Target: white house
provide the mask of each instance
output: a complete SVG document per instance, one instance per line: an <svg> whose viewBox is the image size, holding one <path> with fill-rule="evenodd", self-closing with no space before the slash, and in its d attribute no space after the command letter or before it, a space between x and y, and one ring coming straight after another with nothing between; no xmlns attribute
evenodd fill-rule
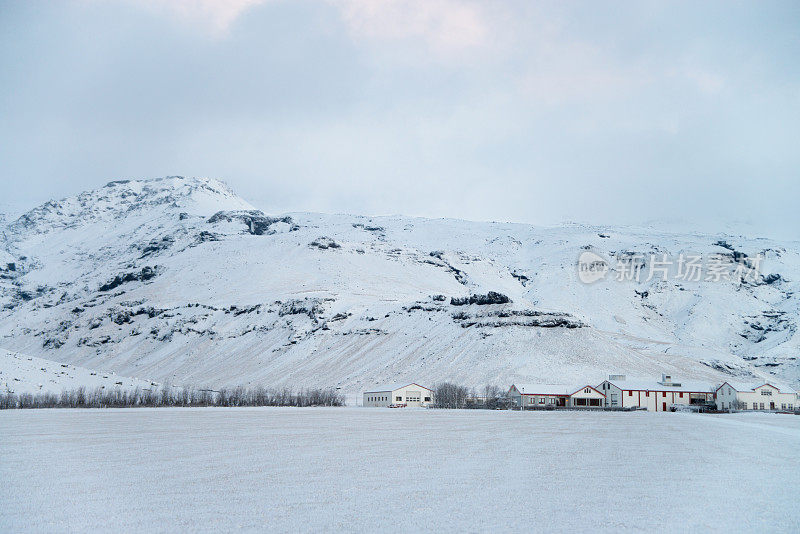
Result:
<svg viewBox="0 0 800 534"><path fill-rule="evenodd" d="M716 400L717 408L721 410L794 410L800 405L797 392L787 387L779 387L769 383L753 384L748 384L726 381L716 389Z"/></svg>
<svg viewBox="0 0 800 534"><path fill-rule="evenodd" d="M620 408L643 408L654 412L669 411L671 405L714 405L714 387L710 384L691 382L675 382L670 375L662 375L661 381L627 380L624 375L612 375L598 386L599 390L605 394L606 400L606 406Z"/></svg>
<svg viewBox="0 0 800 534"><path fill-rule="evenodd" d="M363 392L363 406L368 407L387 407L391 405L419 406L426 407L432 403L433 397L433 391L430 389L415 383L402 383L375 387L369 391Z"/></svg>
<svg viewBox="0 0 800 534"><path fill-rule="evenodd" d="M600 408L604 406L605 395L590 385L574 386L538 384L513 384L509 391L509 396L515 405L524 409L529 408L544 408L573 407Z"/></svg>

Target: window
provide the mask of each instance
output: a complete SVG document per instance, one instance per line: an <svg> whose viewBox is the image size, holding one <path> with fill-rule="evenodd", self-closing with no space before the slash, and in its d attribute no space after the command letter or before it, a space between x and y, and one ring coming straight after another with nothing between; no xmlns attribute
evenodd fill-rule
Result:
<svg viewBox="0 0 800 534"><path fill-rule="evenodd" d="M781 409L785 410L786 408L786 404L784 403L781 404Z"/></svg>
<svg viewBox="0 0 800 534"><path fill-rule="evenodd" d="M424 397L424 401L427 402L428 402L432 399L429 397Z"/></svg>
<svg viewBox="0 0 800 534"><path fill-rule="evenodd" d="M396 401L402 401L402 396L396 396Z"/></svg>
<svg viewBox="0 0 800 534"><path fill-rule="evenodd" d="M789 410L793 410L793 404L789 403L791 404L788 404L788 408Z"/></svg>
<svg viewBox="0 0 800 534"><path fill-rule="evenodd" d="M754 402L751 404L753 404L752 409L756 410L757 408L758 410L758 403Z"/></svg>
<svg viewBox="0 0 800 534"><path fill-rule="evenodd" d="M759 404L759 409L762 409L763 411L764 407L764 403L762 402L760 403Z"/></svg>
<svg viewBox="0 0 800 534"><path fill-rule="evenodd" d="M545 398L541 397L540 399L539 397L539 404L545 404Z"/></svg>
<svg viewBox="0 0 800 534"><path fill-rule="evenodd" d="M679 394L679 398L683 398L683 392L680 392Z"/></svg>
<svg viewBox="0 0 800 534"><path fill-rule="evenodd" d="M771 396L772 395L772 391L768 389L763 389L760 391L761 395L767 396Z"/></svg>
<svg viewBox="0 0 800 534"><path fill-rule="evenodd" d="M628 395L629 397L632 396L633 391L628 391Z"/></svg>

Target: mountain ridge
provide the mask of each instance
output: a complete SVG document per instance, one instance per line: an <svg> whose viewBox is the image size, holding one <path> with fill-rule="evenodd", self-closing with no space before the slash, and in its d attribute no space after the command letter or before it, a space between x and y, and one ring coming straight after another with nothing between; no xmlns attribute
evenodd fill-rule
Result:
<svg viewBox="0 0 800 534"><path fill-rule="evenodd" d="M580 225L542 228L518 223L485 223L456 220L297 213L272 216L260 212L217 179L168 178L124 181L42 205L5 224L1 246L7 265L0 272L0 347L47 359L162 382L213 385L248 384L334 386L353 391L377 383L408 379L428 381L454 380L474 385L486 383L598 381L611 372L650 377L663 373L720 383L726 377L752 377L798 383L797 290L800 254L787 243L729 235L681 234ZM585 250L609 259L641 255L656 254L720 254L733 269L764 255L763 274L751 283L657 280L637 283L606 278L595 284L580 284L575 263ZM507 297L507 302L485 298L490 292Z"/></svg>

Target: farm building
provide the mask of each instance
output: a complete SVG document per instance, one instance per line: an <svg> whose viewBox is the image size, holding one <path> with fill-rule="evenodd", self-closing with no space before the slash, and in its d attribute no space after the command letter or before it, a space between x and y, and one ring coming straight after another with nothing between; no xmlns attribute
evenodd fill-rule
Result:
<svg viewBox="0 0 800 534"><path fill-rule="evenodd" d="M716 400L717 408L721 410L793 410L800 405L797 392L788 387L778 387L769 383L753 384L744 384L726 381L716 389Z"/></svg>
<svg viewBox="0 0 800 534"><path fill-rule="evenodd" d="M515 406L526 408L570 408L575 407L584 408L600 408L604 406L605 395L590 385L575 386L536 384L514 384L509 391L509 396Z"/></svg>
<svg viewBox="0 0 800 534"><path fill-rule="evenodd" d="M379 386L363 393L363 406L368 407L387 407L391 405L419 406L426 407L432 403L433 393L430 389L415 383L398 384Z"/></svg>
<svg viewBox="0 0 800 534"><path fill-rule="evenodd" d="M700 383L681 383L673 381L671 375L662 375L661 381L627 380L624 375L612 375L609 379L601 383L597 388L606 395L606 406L618 408L643 408L654 412L669 411L672 405L714 406L714 390L710 384Z"/></svg>

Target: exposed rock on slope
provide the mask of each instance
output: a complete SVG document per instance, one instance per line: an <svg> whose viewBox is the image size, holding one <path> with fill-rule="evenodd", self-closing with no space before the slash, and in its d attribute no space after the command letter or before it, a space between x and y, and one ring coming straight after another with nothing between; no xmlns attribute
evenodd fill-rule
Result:
<svg viewBox="0 0 800 534"><path fill-rule="evenodd" d="M507 296L497 292L489 291L486 295L474 294L467 297L451 297L450 304L454 306L461 306L471 304L481 305L500 304L504 304L511 303L511 300Z"/></svg>

